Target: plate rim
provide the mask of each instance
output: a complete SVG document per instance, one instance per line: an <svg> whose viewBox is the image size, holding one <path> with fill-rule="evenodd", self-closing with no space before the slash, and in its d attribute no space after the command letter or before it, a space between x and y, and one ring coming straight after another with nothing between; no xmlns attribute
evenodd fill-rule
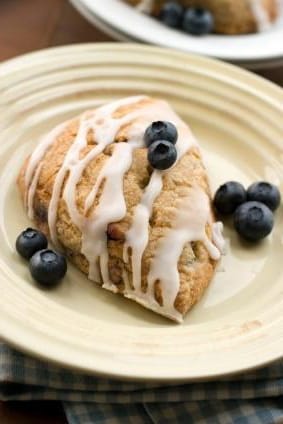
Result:
<svg viewBox="0 0 283 424"><path fill-rule="evenodd" d="M118 49L122 50L139 49L140 51L161 52L171 56L177 56L187 60L191 58L204 64L212 65L218 70L232 70L235 74L257 82L260 88L265 95L272 98L275 104L283 103L283 89L270 82L265 80L261 77L254 75L247 71L238 68L232 65L220 62L213 59L198 56L180 52L176 52L163 48L130 44L121 44L117 46L117 43L85 43L83 44L65 47L55 47L32 53L27 54L17 58L5 62L0 65L0 75L6 76L17 69L23 64L28 62L32 63L32 59L38 59L46 57L49 53L50 56L64 52L70 54L80 51L87 53L89 51ZM88 363L82 364L78 364L74 354L66 362L66 353L68 353L68 347L66 352L57 351L57 355L53 352L53 357L46 353L45 349L38 346L36 352L33 347L30 350L25 339L17 340L11 335L10 331L14 324L11 319L9 328L4 325L4 319L0 319L0 323L1 337L5 340L24 351L31 353L35 356L52 361L65 367L69 367L97 375L108 376L115 378L130 380L179 381L192 381L206 380L217 377L227 375L231 375L263 366L273 361L282 357L282 355L274 357L273 355L263 361L259 361L257 364L239 367L232 372L228 371L224 373L211 373L211 375L190 377L186 376L159 377L141 376L138 371L136 375L131 374L127 375L111 370L110 374L97 369ZM5 317L5 309L0 308L0 312L1 318ZM63 348L59 342L59 349Z"/></svg>

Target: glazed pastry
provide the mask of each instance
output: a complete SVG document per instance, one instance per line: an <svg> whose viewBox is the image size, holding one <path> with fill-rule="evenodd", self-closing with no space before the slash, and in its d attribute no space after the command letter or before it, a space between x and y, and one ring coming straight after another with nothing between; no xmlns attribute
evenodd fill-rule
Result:
<svg viewBox="0 0 283 424"><path fill-rule="evenodd" d="M119 100L96 109L58 126L42 139L22 167L18 180L18 185L29 217L51 240L55 246L61 246L70 260L93 281L110 291L121 294L160 314L181 323L184 315L200 298L211 280L223 246L222 224L214 221L207 177L198 145L188 126L179 118L166 102L143 96ZM162 171L152 168L148 160L144 137L145 130L152 122L161 120L173 123L178 131L176 163L169 169Z"/></svg>
<svg viewBox="0 0 283 424"><path fill-rule="evenodd" d="M270 27L279 14L280 4L281 0L179 0L178 2L185 7L201 7L210 10L214 17L215 23L215 32L226 34L237 34L252 33L262 31ZM149 14L158 15L162 6L166 3L166 0L125 0L129 3L135 6L141 11Z"/></svg>

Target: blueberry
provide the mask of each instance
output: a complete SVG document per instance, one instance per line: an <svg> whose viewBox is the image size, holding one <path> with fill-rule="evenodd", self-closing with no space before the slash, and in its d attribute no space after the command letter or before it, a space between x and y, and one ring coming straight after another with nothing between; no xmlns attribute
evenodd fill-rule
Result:
<svg viewBox="0 0 283 424"><path fill-rule="evenodd" d="M273 213L271 211L267 206L262 203L255 201L248 201L237 208L234 214L234 225L237 232L245 239L249 241L258 241L262 239L268 235L272 230L274 223Z"/></svg>
<svg viewBox="0 0 283 424"><path fill-rule="evenodd" d="M256 182L249 187L247 191L247 199L252 201L256 201L264 203L267 206L273 211L277 209L280 204L281 200L281 196L279 191L277 187L267 182Z"/></svg>
<svg viewBox="0 0 283 424"><path fill-rule="evenodd" d="M246 191L244 187L239 183L234 181L230 181L220 186L216 192L214 199L214 205L217 211L221 214L232 214L238 206L246 201Z"/></svg>
<svg viewBox="0 0 283 424"><path fill-rule="evenodd" d="M30 259L33 255L35 253L38 251L46 248L48 243L46 236L41 232L35 229L28 228L20 234L17 238L16 243L16 249L19 254L26 259Z"/></svg>
<svg viewBox="0 0 283 424"><path fill-rule="evenodd" d="M165 140L170 142L174 144L176 143L178 137L178 133L176 128L175 125L170 122L164 121L154 121L146 130L144 136L144 140L146 145L148 146L155 141L160 140Z"/></svg>
<svg viewBox="0 0 283 424"><path fill-rule="evenodd" d="M212 32L214 28L214 20L213 16L210 11L200 8L188 8L185 12L183 18L182 26L184 31L190 34L197 35L203 35L208 34Z"/></svg>
<svg viewBox="0 0 283 424"><path fill-rule="evenodd" d="M170 168L175 162L177 158L177 151L174 145L169 141L163 140L159 140L154 142L149 146L148 151L148 159L153 168L163 170Z"/></svg>
<svg viewBox="0 0 283 424"><path fill-rule="evenodd" d="M45 249L35 253L30 260L29 264L29 268L32 276L37 282L43 286L48 288L53 287L65 276L67 269L67 263L65 257L62 255L49 249Z"/></svg>
<svg viewBox="0 0 283 424"><path fill-rule="evenodd" d="M165 3L160 12L159 19L166 25L173 28L177 28L181 26L183 14L183 7L179 4L173 1L169 1Z"/></svg>

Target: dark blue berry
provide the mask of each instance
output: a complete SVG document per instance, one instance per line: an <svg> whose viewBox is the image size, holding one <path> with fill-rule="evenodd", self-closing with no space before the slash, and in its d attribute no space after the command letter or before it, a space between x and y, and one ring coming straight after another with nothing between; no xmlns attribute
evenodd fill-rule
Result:
<svg viewBox="0 0 283 424"><path fill-rule="evenodd" d="M148 151L148 160L152 166L152 167L156 169L163 170L170 168L175 162L177 158L177 151L175 147L171 142L164 140L159 140L154 142L149 146Z"/></svg>
<svg viewBox="0 0 283 424"><path fill-rule="evenodd" d="M46 236L41 232L35 229L28 228L20 234L17 238L16 243L16 249L19 254L26 259L30 259L33 255L35 253L38 251L46 248L48 243Z"/></svg>
<svg viewBox="0 0 283 424"><path fill-rule="evenodd" d="M173 28L178 28L181 26L184 8L181 5L173 1L170 1L165 3L160 12L159 19L166 25Z"/></svg>
<svg viewBox="0 0 283 424"><path fill-rule="evenodd" d="M237 207L246 201L246 191L244 187L239 183L234 181L230 181L220 186L216 192L214 198L214 205L217 211L221 214L232 214Z"/></svg>
<svg viewBox="0 0 283 424"><path fill-rule="evenodd" d="M190 34L197 35L203 35L208 34L212 32L214 28L214 20L213 16L210 11L200 8L188 8L184 13L182 25L184 31Z"/></svg>
<svg viewBox="0 0 283 424"><path fill-rule="evenodd" d="M252 201L256 201L264 203L267 206L273 211L279 207L281 200L281 196L279 191L277 187L267 182L256 182L249 187L247 191L247 199Z"/></svg>
<svg viewBox="0 0 283 424"><path fill-rule="evenodd" d="M176 128L175 125L170 122L164 121L155 121L147 128L144 135L144 139L146 146L148 146L155 141L160 140L165 140L170 142L174 144L176 143L178 137L178 133Z"/></svg>
<svg viewBox="0 0 283 424"><path fill-rule="evenodd" d="M240 236L249 241L258 241L266 237L272 231L274 223L273 213L271 211L267 206L262 203L254 201L248 201L237 208L234 214L234 225L236 230Z"/></svg>
<svg viewBox="0 0 283 424"><path fill-rule="evenodd" d="M32 277L40 284L45 287L52 287L56 285L65 275L67 270L67 263L65 257L59 253L52 251L54 250L47 249L36 252L31 258L29 263L29 267Z"/></svg>

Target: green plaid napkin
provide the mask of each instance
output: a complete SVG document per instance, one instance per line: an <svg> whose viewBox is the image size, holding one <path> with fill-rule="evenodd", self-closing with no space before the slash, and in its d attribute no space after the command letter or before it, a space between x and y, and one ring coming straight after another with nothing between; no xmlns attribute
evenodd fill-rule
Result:
<svg viewBox="0 0 283 424"><path fill-rule="evenodd" d="M58 366L32 358L10 348L5 343L0 343L0 400L57 400L63 402L69 424L207 424L283 424L283 360L262 369L229 379L211 382L180 384L143 383L125 382L94 377L64 369Z"/></svg>

